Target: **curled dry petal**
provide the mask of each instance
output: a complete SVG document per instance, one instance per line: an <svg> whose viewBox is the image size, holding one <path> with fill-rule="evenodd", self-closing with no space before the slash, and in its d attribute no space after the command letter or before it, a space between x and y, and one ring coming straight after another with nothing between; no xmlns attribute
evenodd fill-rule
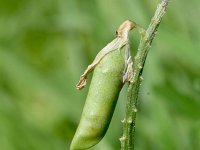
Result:
<svg viewBox="0 0 200 150"><path fill-rule="evenodd" d="M87 75L92 71L93 71L96 66L101 60L103 57L114 50L118 50L122 48L123 46L127 44L129 40L128 37L129 31L133 29L133 28L137 28L138 26L137 24L129 20L126 20L121 24L116 33L117 33L117 37L111 42L104 47L97 55L92 63L93 64L90 64L81 76L79 81L77 85L76 86L77 89L80 90L86 85Z"/></svg>

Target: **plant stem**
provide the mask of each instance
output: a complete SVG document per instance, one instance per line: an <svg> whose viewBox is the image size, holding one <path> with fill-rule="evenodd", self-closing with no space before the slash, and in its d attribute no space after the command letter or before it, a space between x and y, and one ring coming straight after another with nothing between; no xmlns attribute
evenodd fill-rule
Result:
<svg viewBox="0 0 200 150"><path fill-rule="evenodd" d="M126 110L126 114L125 119L121 122L123 122L123 135L120 139L121 143L121 149L124 150L134 150L134 146L135 138L134 140L135 131L136 115L137 111L138 97L139 90L142 79L142 74L145 62L149 49L154 38L156 34L157 30L162 18L165 14L168 3L169 0L162 0L158 5L154 15L147 30L140 33L142 34L141 38L137 53L134 59L134 65L133 76L128 88L128 92Z"/></svg>

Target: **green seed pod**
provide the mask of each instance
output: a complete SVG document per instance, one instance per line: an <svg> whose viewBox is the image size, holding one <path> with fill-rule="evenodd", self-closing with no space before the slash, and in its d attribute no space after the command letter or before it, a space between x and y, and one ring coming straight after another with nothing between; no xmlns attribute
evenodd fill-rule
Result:
<svg viewBox="0 0 200 150"><path fill-rule="evenodd" d="M103 49L100 52L95 59L92 64L88 66L88 67L82 76L77 86L78 90L85 86L86 82L86 77L89 72L94 69L94 71L92 79L87 97L79 125L72 141L71 145L70 150L81 150L89 148L95 145L102 139L106 132L110 123L114 110L119 94L124 82L123 76L125 71L127 72L126 68L131 68L127 66L127 54L129 51L127 53L128 44L128 32L134 27L135 27L133 23L128 20L123 23L117 31L117 38L110 43ZM124 35L121 37L122 33Z"/></svg>
<svg viewBox="0 0 200 150"><path fill-rule="evenodd" d="M113 114L114 109L118 98L119 93L123 85L122 76L123 78L123 73L125 65L124 56L124 48L121 50L117 50L110 53L103 58L100 63L96 66L90 86L88 94L83 111L79 125L71 145L71 150L78 150L85 149L91 147L99 142L105 134Z"/></svg>

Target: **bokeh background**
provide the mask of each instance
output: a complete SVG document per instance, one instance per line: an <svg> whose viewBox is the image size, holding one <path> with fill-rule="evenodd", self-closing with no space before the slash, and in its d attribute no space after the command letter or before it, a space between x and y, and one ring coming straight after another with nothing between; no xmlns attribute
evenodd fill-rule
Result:
<svg viewBox="0 0 200 150"><path fill-rule="evenodd" d="M147 28L159 0L38 0L0 0L0 150L68 150L70 143L79 121L81 113L88 90L88 86L80 92L75 89L75 85L86 66L91 63L98 51L115 37L115 31L122 22L127 19L133 20L145 28ZM169 6L167 13L161 24L157 35L150 50L146 63L144 71L144 80L140 91L138 111L136 126L136 150L200 150L200 144L200 31L199 24L200 4L199 0L171 0ZM120 149L120 144L119 139L122 134L122 126L121 121L125 114L126 92L126 85L121 92L111 124L105 137L100 143L90 150L116 150ZM131 31L131 46L132 56L136 53L139 40L139 36L137 31Z"/></svg>

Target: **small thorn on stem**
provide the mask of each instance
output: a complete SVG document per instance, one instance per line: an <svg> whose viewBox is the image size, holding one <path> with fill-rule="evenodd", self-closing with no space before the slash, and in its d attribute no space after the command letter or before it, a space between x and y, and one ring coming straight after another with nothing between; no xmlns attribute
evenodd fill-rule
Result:
<svg viewBox="0 0 200 150"><path fill-rule="evenodd" d="M124 137L126 136L121 136L123 137L119 138L120 142L124 142L126 138Z"/></svg>
<svg viewBox="0 0 200 150"><path fill-rule="evenodd" d="M125 118L122 120L120 121L123 123L125 123Z"/></svg>
<svg viewBox="0 0 200 150"><path fill-rule="evenodd" d="M127 122L130 124L133 122L132 118L129 118Z"/></svg>
<svg viewBox="0 0 200 150"><path fill-rule="evenodd" d="M132 110L136 113L138 111L137 108L135 108Z"/></svg>
<svg viewBox="0 0 200 150"><path fill-rule="evenodd" d="M140 76L140 80L143 81L144 80L143 76Z"/></svg>

